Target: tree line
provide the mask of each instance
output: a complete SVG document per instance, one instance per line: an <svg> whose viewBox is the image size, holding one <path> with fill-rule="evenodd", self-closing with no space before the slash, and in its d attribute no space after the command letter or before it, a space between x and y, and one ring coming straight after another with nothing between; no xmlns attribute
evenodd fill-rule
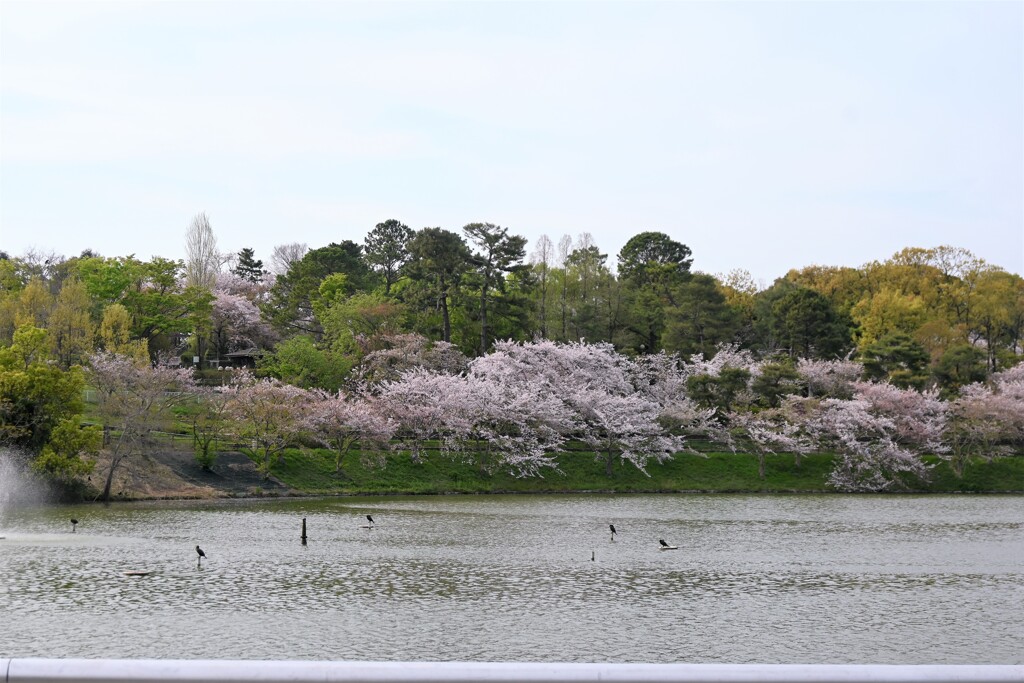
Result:
<svg viewBox="0 0 1024 683"><path fill-rule="evenodd" d="M342 459L352 444L401 443L416 458L425 440L437 439L451 452L472 451L525 474L538 472L568 440L580 441L610 460L622 457L639 466L684 447L684 437L701 434L723 445L762 454L778 448L798 454L812 447L854 452L832 483L847 490L886 488L919 465L925 449L957 461L1020 446L1020 419L1013 419L1024 316L1024 280L954 247L910 248L860 268L812 267L791 271L762 290L743 272L714 276L695 271L690 248L660 232L637 233L619 252L614 272L590 235L538 240L527 259L527 240L494 223L470 223L460 233L431 226L415 231L395 219L379 223L358 243L348 240L313 249L299 243L276 246L266 268L251 249L222 253L206 215L200 214L187 226L185 259L106 257L87 251L74 258L32 252L16 258L0 252L0 442L31 452L38 469L61 477L77 477L96 448L129 454L140 448L168 395L186 402L173 409L189 417L200 457L211 457L228 424L250 444L261 441L241 427L239 400L255 387L295 394L275 402L306 406L305 415L320 415L321 428L305 423L280 444L306 443L334 419L334 437L320 439ZM103 364L126 364L108 376L119 380L161 370L142 406L113 408L136 389L97 389L109 438L77 427L83 386L104 387ZM897 403L907 413L915 400L939 427L922 417L899 438L893 435L903 419L878 407ZM225 381L229 354L255 361L254 374ZM266 469L279 444L251 453ZM843 378L842 388L822 392L823 374ZM854 421L860 432L829 432L825 425ZM661 365L657 378L639 369Z"/></svg>

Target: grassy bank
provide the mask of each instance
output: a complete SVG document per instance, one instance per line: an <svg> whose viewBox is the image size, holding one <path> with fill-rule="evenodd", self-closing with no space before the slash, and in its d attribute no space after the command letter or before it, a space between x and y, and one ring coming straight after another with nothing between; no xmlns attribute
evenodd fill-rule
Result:
<svg viewBox="0 0 1024 683"><path fill-rule="evenodd" d="M585 452L566 453L559 457L559 471L544 471L542 477L518 478L503 472L489 473L470 457L459 460L429 452L422 463L413 463L407 452L388 455L383 467L366 467L356 452L346 456L341 473L335 472L335 454L324 450L288 451L283 462L272 467L273 476L297 491L310 494L394 494L603 492L714 492L719 493L828 492L827 477L832 468L832 455L820 454L804 457L799 467L790 455L769 456L765 480L758 479L756 459L751 455L711 452L702 455L682 454L663 464L650 463L647 477L630 464L616 463L611 478L605 474L604 464ZM942 493L961 492L1024 493L1024 456L970 464L962 479L957 478L947 465L936 460L929 482L909 481L907 491Z"/></svg>

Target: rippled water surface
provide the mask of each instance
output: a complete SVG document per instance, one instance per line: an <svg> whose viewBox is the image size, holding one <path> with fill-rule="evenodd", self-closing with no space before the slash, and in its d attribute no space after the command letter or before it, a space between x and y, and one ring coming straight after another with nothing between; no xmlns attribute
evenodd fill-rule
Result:
<svg viewBox="0 0 1024 683"><path fill-rule="evenodd" d="M814 663L1024 663L1024 498L1008 496L572 496L407 497L137 504L8 510L0 522L0 657L109 657L488 661ZM307 518L309 545L300 545L301 518ZM200 568L194 546L198 543L208 553ZM660 552L658 538L679 548ZM366 513L374 515L376 528L366 529ZM620 531L611 541L608 523ZM73 535L69 517L80 519Z"/></svg>

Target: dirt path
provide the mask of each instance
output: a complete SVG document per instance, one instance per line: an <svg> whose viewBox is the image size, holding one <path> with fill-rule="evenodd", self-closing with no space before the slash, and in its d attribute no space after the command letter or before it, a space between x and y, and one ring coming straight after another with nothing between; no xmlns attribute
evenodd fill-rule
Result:
<svg viewBox="0 0 1024 683"><path fill-rule="evenodd" d="M123 463L115 475L111 496L117 500L134 500L180 498L207 498L277 496L290 495L293 491L276 479L263 477L249 458L237 451L219 454L212 470L205 470L196 463L192 451L185 449L160 448L152 450L141 456L132 456ZM100 457L88 482L101 490L110 462Z"/></svg>

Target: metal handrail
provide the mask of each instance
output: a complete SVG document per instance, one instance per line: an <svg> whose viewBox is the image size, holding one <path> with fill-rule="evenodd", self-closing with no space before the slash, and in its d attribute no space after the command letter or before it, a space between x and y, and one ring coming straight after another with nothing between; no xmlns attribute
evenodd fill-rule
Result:
<svg viewBox="0 0 1024 683"><path fill-rule="evenodd" d="M0 681L7 683L88 683L132 681L143 683L240 683L247 680L265 683L298 683L331 681L338 683L1024 683L1024 665L821 665L578 663L372 662L316 661L45 659L0 659Z"/></svg>

